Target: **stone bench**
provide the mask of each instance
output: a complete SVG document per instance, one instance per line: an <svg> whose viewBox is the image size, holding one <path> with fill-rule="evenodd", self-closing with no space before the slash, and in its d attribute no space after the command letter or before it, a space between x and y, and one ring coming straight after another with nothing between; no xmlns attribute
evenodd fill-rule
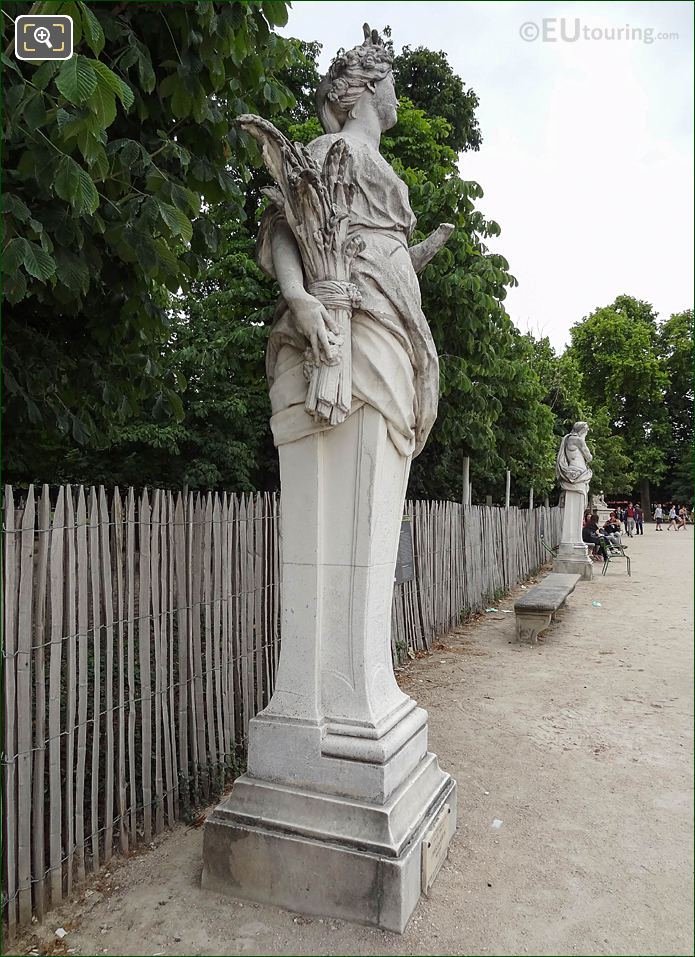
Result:
<svg viewBox="0 0 695 957"><path fill-rule="evenodd" d="M527 640L531 643L536 643L538 635L549 626L557 610L565 605L567 598L573 591L581 576L576 574L551 573L514 603L516 622L516 641Z"/></svg>

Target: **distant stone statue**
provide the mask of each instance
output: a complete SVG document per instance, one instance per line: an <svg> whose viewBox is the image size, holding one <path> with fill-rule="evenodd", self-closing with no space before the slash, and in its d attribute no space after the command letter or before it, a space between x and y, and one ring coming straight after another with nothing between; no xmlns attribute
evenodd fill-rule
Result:
<svg viewBox="0 0 695 957"><path fill-rule="evenodd" d="M603 491L602 490L596 495L592 495L591 502L592 510L599 515L599 525L602 525L610 518L611 510L605 500Z"/></svg>
<svg viewBox="0 0 695 957"><path fill-rule="evenodd" d="M592 508L597 510L600 512L604 510L608 510L609 507L605 501L604 495L604 491L602 490L596 495L592 495Z"/></svg>
<svg viewBox="0 0 695 957"><path fill-rule="evenodd" d="M584 579L589 579L593 576L592 563L589 557L587 545L582 540L583 515L587 505L589 488L592 472L589 465L593 457L586 443L586 438L589 428L587 422L576 422L571 432L562 439L556 462L556 475L565 494L562 535L559 551L553 566L555 572L580 574Z"/></svg>
<svg viewBox="0 0 695 957"><path fill-rule="evenodd" d="M556 474L564 491L582 489L588 495L588 487L593 473L589 467L593 457L585 441L589 428L587 422L577 422L570 433L563 438L556 460Z"/></svg>
<svg viewBox="0 0 695 957"><path fill-rule="evenodd" d="M427 749L427 713L396 684L391 657L391 609L397 548L411 459L422 449L437 415L439 358L422 308L417 274L446 241L454 227L443 224L421 243L408 247L415 224L406 186L378 151L381 134L397 122L391 53L366 24L364 43L335 58L315 97L324 133L307 146L289 142L271 123L251 114L239 117L239 126L258 141L274 182L256 243L258 264L279 283L281 295L267 350L273 437L279 453L281 483L282 647L274 691L268 706L249 723L248 772L236 781L232 796L218 807L206 824L203 885L232 895L402 931L419 898L423 873L434 875L445 854L456 820L456 784Z"/></svg>

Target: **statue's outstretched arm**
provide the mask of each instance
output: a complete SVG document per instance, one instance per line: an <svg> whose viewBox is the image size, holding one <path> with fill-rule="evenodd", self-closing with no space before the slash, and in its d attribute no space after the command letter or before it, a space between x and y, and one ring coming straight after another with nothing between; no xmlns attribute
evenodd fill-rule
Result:
<svg viewBox="0 0 695 957"><path fill-rule="evenodd" d="M411 259L415 272L418 273L427 265L443 245L447 242L455 227L451 224L442 224L423 241L409 248Z"/></svg>

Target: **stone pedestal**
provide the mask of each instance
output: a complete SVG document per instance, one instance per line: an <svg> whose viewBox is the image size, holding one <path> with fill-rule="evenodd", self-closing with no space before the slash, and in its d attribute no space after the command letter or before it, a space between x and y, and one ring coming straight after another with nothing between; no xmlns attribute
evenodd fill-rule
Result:
<svg viewBox="0 0 695 957"><path fill-rule="evenodd" d="M589 556L588 546L582 541L581 533L584 511L586 507L588 487L588 483L583 485L570 486L563 484L565 492L565 501L561 542L558 554L553 563L553 572L567 574L578 574L585 580L591 580L593 576L593 564Z"/></svg>
<svg viewBox="0 0 695 957"><path fill-rule="evenodd" d="M563 552L562 545L557 557L553 563L553 572L564 574L576 574L581 576L583 580L591 580L593 577L593 563L589 557L588 546L584 543L581 548L577 547L570 552L568 551Z"/></svg>
<svg viewBox="0 0 695 957"><path fill-rule="evenodd" d="M383 801L366 801L305 787L290 787L245 775L236 782L232 796L215 810L205 826L203 887L229 895L316 916L337 917L402 933L422 893L423 840L443 814L445 820L447 845L456 827L456 784L439 769L435 755L425 753L405 781ZM349 762L344 762L343 770L349 775Z"/></svg>
<svg viewBox="0 0 695 957"><path fill-rule="evenodd" d="M401 932L421 895L424 838L436 827L440 860L456 827L456 784L427 749L427 714L396 685L390 651L391 605L398 538L410 461L399 453L388 434L384 417L365 405L338 426L279 447L281 472L282 648L275 691L268 707L249 723L248 772L236 781L232 794L210 817L205 828L203 886L217 891L310 914L345 918Z"/></svg>

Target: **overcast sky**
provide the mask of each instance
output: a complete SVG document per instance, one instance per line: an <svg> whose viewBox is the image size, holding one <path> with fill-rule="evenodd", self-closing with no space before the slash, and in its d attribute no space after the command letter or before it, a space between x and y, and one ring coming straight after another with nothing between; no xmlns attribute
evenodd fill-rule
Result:
<svg viewBox="0 0 695 957"><path fill-rule="evenodd" d="M480 182L486 196L478 203L485 214L499 223L503 233L490 246L505 255L520 285L506 299L510 315L519 328L547 335L558 350L568 341L570 325L623 292L651 302L662 318L693 305L693 5L689 2L566 2L329 2L294 0L285 34L323 43L321 67L325 69L340 46L350 47L361 41L363 21L379 29L389 23L396 47L421 45L446 52L454 69L479 96L478 117L484 141L480 151L460 156L462 177ZM622 26L622 38L608 39L606 33ZM658 38L657 34L678 34L677 38ZM580 38L570 43L578 25Z"/></svg>

